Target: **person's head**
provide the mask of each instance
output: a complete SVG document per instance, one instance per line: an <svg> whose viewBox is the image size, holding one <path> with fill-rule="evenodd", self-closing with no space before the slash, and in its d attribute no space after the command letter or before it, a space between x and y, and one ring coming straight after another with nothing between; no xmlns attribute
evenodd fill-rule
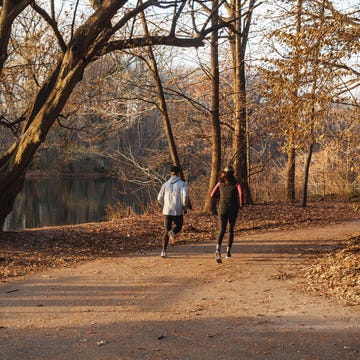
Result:
<svg viewBox="0 0 360 360"><path fill-rule="evenodd" d="M226 174L228 176L234 175L234 169L231 165L227 165L224 169L223 171L225 175Z"/></svg>
<svg viewBox="0 0 360 360"><path fill-rule="evenodd" d="M230 183L232 184L237 181L236 180L234 174L234 169L231 165L227 165L222 171L220 175L220 181L226 183Z"/></svg>
<svg viewBox="0 0 360 360"><path fill-rule="evenodd" d="M170 175L179 175L181 173L181 169L177 166L172 166L170 169Z"/></svg>

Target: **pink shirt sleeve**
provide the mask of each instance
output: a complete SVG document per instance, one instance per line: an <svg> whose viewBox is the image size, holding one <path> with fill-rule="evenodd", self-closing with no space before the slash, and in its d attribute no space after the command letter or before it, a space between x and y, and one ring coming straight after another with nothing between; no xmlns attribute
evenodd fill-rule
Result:
<svg viewBox="0 0 360 360"><path fill-rule="evenodd" d="M239 199L239 201L240 207L243 207L243 194L242 190L241 185L240 183L237 184L237 188Z"/></svg>
<svg viewBox="0 0 360 360"><path fill-rule="evenodd" d="M210 195L212 197L210 198L214 198L215 197L220 185L220 182L218 182L215 186Z"/></svg>

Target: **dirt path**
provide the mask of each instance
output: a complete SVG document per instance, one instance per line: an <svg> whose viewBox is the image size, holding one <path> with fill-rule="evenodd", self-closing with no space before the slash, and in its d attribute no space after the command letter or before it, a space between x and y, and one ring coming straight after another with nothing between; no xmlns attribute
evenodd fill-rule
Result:
<svg viewBox="0 0 360 360"><path fill-rule="evenodd" d="M218 266L213 257L214 243L191 246L176 246L169 249L169 259L161 259L158 252L89 262L76 268L57 269L0 284L0 360L69 359L235 359L325 359L360 359L360 307L345 307L334 301L320 297L309 296L296 290L298 278L278 279L290 269L306 261L314 250L329 249L342 237L358 231L360 223L356 221L305 230L282 231L248 236L236 239L232 259Z"/></svg>

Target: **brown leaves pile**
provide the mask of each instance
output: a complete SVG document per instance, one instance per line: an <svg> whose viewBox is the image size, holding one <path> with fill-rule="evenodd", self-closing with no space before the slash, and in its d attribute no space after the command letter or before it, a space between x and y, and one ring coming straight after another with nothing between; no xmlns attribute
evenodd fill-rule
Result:
<svg viewBox="0 0 360 360"><path fill-rule="evenodd" d="M305 289L316 295L324 295L330 298L336 298L348 305L360 305L360 232L343 240L339 245L338 249L324 256L314 264L303 268L305 281Z"/></svg>
<svg viewBox="0 0 360 360"><path fill-rule="evenodd" d="M12 232L0 232L0 278L3 282L9 277L20 276L54 267L73 266L96 258L109 257L119 257L129 253L143 253L153 250L160 250L163 230L163 216L159 213L137 216L131 216L107 222L53 227ZM351 203L333 203L320 202L311 204L305 209L298 205L280 204L264 204L248 206L242 210L236 225L236 233L252 233L334 223L351 219L359 218L359 214ZM330 295L334 294L345 299L348 304L359 303L359 269L356 264L360 264L358 247L343 248L336 254L328 254L328 258L307 269L307 288L314 292L320 292ZM217 217L192 210L186 217L183 231L176 243L193 244L205 242L215 243L217 231Z"/></svg>

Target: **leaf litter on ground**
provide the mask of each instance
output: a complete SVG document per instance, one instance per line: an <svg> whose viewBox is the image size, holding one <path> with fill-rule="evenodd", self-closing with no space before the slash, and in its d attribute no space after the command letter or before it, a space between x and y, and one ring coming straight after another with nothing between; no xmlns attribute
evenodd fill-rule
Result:
<svg viewBox="0 0 360 360"><path fill-rule="evenodd" d="M129 216L106 222L40 228L6 232L0 232L0 278L2 282L10 278L46 270L50 268L72 266L98 258L122 256L131 253L144 253L160 248L163 229L163 220L160 211L155 213ZM258 204L247 206L240 212L235 231L235 237L241 238L241 234L251 234L285 229L302 228L335 223L353 219L359 219L359 210L350 202L323 202L311 202L306 209L296 204ZM349 305L360 304L359 265L360 267L359 234L353 234L353 237L343 240L336 251L329 250L326 254L319 254L319 259L302 268L302 273L305 280L304 289L313 293L336 297ZM183 231L176 241L177 244L194 244L208 242L215 243L217 232L217 220L216 216L197 211L191 211L186 215ZM281 276L282 280L288 276Z"/></svg>

